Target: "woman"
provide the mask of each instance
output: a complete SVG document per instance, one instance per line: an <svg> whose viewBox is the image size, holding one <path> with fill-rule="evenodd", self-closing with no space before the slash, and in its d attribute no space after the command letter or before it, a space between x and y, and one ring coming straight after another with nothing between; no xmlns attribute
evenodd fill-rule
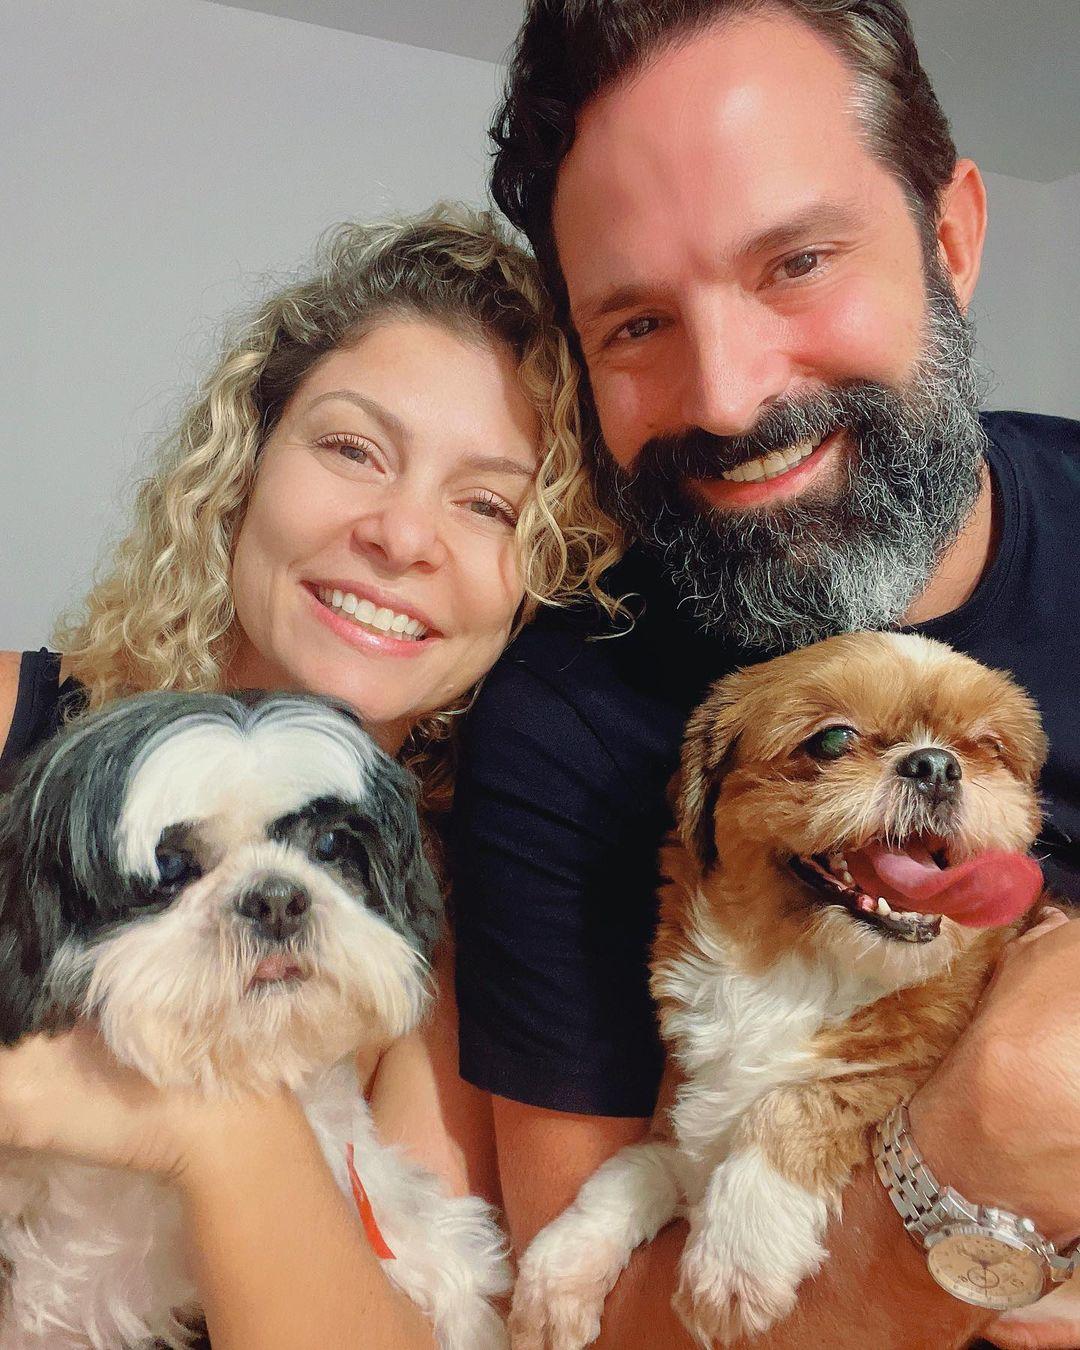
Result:
<svg viewBox="0 0 1080 1350"><path fill-rule="evenodd" d="M7 654L0 670L0 731L8 764L56 727L64 711L147 689L293 689L336 695L357 709L383 747L417 769L431 814L446 802L451 778L449 727L480 679L536 605L590 590L616 553L615 532L593 503L577 440L574 369L526 258L497 237L488 218L437 213L404 224L340 228L328 242L314 276L272 298L229 347L138 497L136 522L80 620L60 631L61 663L47 654ZM0 1142L156 1173L178 1188L191 1239L195 1272L215 1350L309 1346L430 1347L432 1333L422 1317L385 1279L290 1094L221 1104L155 1088L111 1061L87 1026L52 1040L36 1038L0 1055ZM460 1125L471 1158L481 1129L464 1093L446 1093L453 1042L452 1008L442 1000L424 1049L402 1043L382 1059L372 1097L377 1120L430 1109ZM454 1172L453 1148L427 1160ZM439 1073L425 1071L429 1049Z"/></svg>

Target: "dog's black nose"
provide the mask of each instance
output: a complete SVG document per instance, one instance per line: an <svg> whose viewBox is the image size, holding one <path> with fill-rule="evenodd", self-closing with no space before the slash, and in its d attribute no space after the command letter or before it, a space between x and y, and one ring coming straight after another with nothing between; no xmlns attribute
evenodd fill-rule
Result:
<svg viewBox="0 0 1080 1350"><path fill-rule="evenodd" d="M294 935L302 925L310 904L308 893L294 881L280 876L268 876L248 889L236 902L237 913L253 922L261 937L282 941Z"/></svg>
<svg viewBox="0 0 1080 1350"><path fill-rule="evenodd" d="M897 765L897 773L902 777L910 780L916 789L930 798L934 804L954 799L959 792L962 770L960 762L951 751L937 747L924 747L907 754Z"/></svg>

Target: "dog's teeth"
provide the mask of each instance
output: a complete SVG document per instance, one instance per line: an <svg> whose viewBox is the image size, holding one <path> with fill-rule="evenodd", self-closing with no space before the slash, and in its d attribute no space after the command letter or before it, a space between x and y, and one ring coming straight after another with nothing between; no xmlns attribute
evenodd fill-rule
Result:
<svg viewBox="0 0 1080 1350"><path fill-rule="evenodd" d="M842 880L849 886L854 884L854 880L850 872L845 867L840 874Z"/></svg>
<svg viewBox="0 0 1080 1350"><path fill-rule="evenodd" d="M890 907L883 897L878 897L876 904L876 912L883 917L888 917L892 912Z"/></svg>

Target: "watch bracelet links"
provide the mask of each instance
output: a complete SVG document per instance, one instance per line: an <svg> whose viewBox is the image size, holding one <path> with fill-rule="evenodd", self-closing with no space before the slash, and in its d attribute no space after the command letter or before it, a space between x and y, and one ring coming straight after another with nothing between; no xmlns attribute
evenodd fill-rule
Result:
<svg viewBox="0 0 1080 1350"><path fill-rule="evenodd" d="M899 1103L875 1130L873 1153L876 1171L906 1229L921 1248L928 1234L947 1222L970 1222L993 1221L1000 1216L992 1207L973 1204L948 1187L942 1187L920 1154L911 1135L907 1103ZM1054 1282L1060 1282L1071 1276L1080 1264L1080 1239L1061 1251L1041 1235L1032 1221L1007 1214L1047 1262Z"/></svg>

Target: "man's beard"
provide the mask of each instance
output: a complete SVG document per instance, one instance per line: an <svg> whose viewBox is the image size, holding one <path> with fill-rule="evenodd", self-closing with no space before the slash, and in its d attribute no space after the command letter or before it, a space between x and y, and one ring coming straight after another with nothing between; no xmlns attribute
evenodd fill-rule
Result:
<svg viewBox="0 0 1080 1350"><path fill-rule="evenodd" d="M980 492L986 437L978 419L979 383L973 359L973 333L935 259L927 282L928 314L924 347L913 375L901 389L863 381L780 401L769 407L749 434L723 438L697 429L647 442L630 473L619 468L602 445L597 459L602 503L647 550L661 560L681 599L705 631L720 633L746 647L769 651L798 647L841 632L888 627L900 622L967 521ZM762 509L712 509L690 496L689 479L707 480L770 451L818 441L842 428L846 444L846 481L833 496L807 489L793 501Z"/></svg>

